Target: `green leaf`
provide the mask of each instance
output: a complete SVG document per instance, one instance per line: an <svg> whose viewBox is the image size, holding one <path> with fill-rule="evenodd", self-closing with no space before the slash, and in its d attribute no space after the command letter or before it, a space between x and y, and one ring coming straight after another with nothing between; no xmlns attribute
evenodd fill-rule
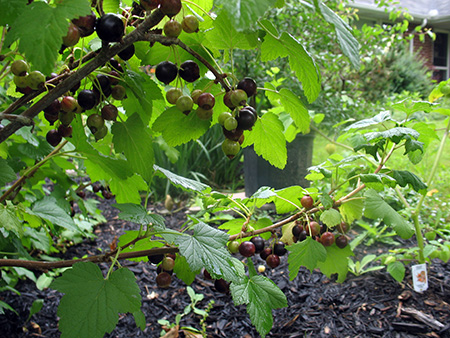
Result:
<svg viewBox="0 0 450 338"><path fill-rule="evenodd" d="M360 69L360 61L359 52L360 46L358 42L352 33L352 28L334 12L321 1L318 1L318 6L322 14L326 21L334 26L338 40L340 46L343 52L349 59L351 63L355 69Z"/></svg>
<svg viewBox="0 0 450 338"><path fill-rule="evenodd" d="M133 203L137 204L141 202L141 198L140 191L148 191L148 186L141 176L134 175L125 179L112 179L110 183L110 187L111 191L115 196L116 202L121 203Z"/></svg>
<svg viewBox="0 0 450 338"><path fill-rule="evenodd" d="M291 186L286 188L278 190L276 192L278 198L274 198L274 203L278 214L283 214L291 212L297 210L300 205L300 199L303 194L304 189L299 186ZM286 202L288 201L293 203Z"/></svg>
<svg viewBox="0 0 450 338"><path fill-rule="evenodd" d="M194 235L190 236L186 234L175 239L175 243L179 246L180 254L185 257L192 271L199 271L204 267L210 273L212 277L217 279L222 278L228 281L238 282L241 278L238 269L233 262L230 254L226 248L226 244L229 238L229 235L210 226L202 222L194 225Z"/></svg>
<svg viewBox="0 0 450 338"><path fill-rule="evenodd" d="M131 71L128 71L121 77L127 90L127 99L123 100L123 106L128 116L132 116L137 112L141 118L142 122L146 125L148 124L152 116L153 105L157 101L165 101L161 90L155 82L148 76Z"/></svg>
<svg viewBox="0 0 450 338"><path fill-rule="evenodd" d="M191 285L193 281L194 281L196 276L201 270L193 271L191 270L189 265L185 257L180 255L179 254L175 260L174 273L176 274L177 278L181 279L185 284L190 285Z"/></svg>
<svg viewBox="0 0 450 338"><path fill-rule="evenodd" d="M170 171L160 167L154 164L154 170L161 175L165 176L172 184L185 190L197 192L202 193L207 193L211 191L211 187L200 182L180 176L175 174Z"/></svg>
<svg viewBox="0 0 450 338"><path fill-rule="evenodd" d="M35 1L29 4L26 9L22 10L20 14L11 25L6 38L5 44L9 45L14 41L19 40L19 51L25 55L27 60L34 66L33 68L41 71L45 74L50 74L53 70L60 49L62 44L62 39L67 33L69 25L69 20L81 16L87 15L91 12L89 0L61 0L53 7L41 1Z"/></svg>
<svg viewBox="0 0 450 338"><path fill-rule="evenodd" d="M427 101L410 101L409 99L405 99L393 105L392 104L392 108L403 112L407 114L408 115L410 115L416 112L424 112L429 113L432 109L436 105Z"/></svg>
<svg viewBox="0 0 450 338"><path fill-rule="evenodd" d="M32 304L30 308L30 312L28 316L27 321L29 321L32 316L37 313L42 309L44 303L44 299L35 299Z"/></svg>
<svg viewBox="0 0 450 338"><path fill-rule="evenodd" d="M389 273L396 281L401 282L402 282L405 276L405 267L403 263L399 261L396 261L389 264L388 263L387 270Z"/></svg>
<svg viewBox="0 0 450 338"><path fill-rule="evenodd" d="M320 196L320 200L322 204L325 209L330 209L333 205L334 202L330 195L326 193L325 193Z"/></svg>
<svg viewBox="0 0 450 338"><path fill-rule="evenodd" d="M154 248L160 248L165 245L159 241L153 240L150 238L144 238L139 240L132 245L120 251L124 253L127 252L134 252L153 249ZM125 233L119 237L119 246L123 246L137 239L140 231L133 231L125 231ZM128 258L128 260L137 262L142 261L148 261L148 258L145 256L141 256L143 257ZM139 234L142 236L144 233Z"/></svg>
<svg viewBox="0 0 450 338"><path fill-rule="evenodd" d="M237 32L237 27L232 23L227 11L221 11L214 21L214 27L206 32L205 33L205 37L207 41L207 46L214 49L228 50L237 48L245 50L254 49L258 41L258 37L256 33Z"/></svg>
<svg viewBox="0 0 450 338"><path fill-rule="evenodd" d="M417 193L418 192L422 194L425 194L427 189L427 185L421 181L419 177L413 173L409 172L410 171L397 170L393 170L392 172L392 176L397 182L401 187L405 187L407 185L414 189Z"/></svg>
<svg viewBox="0 0 450 338"><path fill-rule="evenodd" d="M287 300L284 294L273 281L264 276L258 275L250 278L246 277L244 279L241 283L231 283L230 288L235 306L246 304L247 306L247 311L253 324L261 336L266 336L272 327L273 323L272 310L280 308L287 307Z"/></svg>
<svg viewBox="0 0 450 338"><path fill-rule="evenodd" d="M21 238L24 232L23 227L21 222L16 215L15 211L16 207L12 205L10 201L6 205L0 204L0 226L8 231L11 231L17 235L17 237Z"/></svg>
<svg viewBox="0 0 450 338"><path fill-rule="evenodd" d="M375 117L362 120L354 123L345 128L344 131L346 131L354 129L363 129L377 125L386 121L388 121L392 120L390 112L386 111L383 111L378 114Z"/></svg>
<svg viewBox="0 0 450 338"><path fill-rule="evenodd" d="M339 248L335 245L325 247L327 252L327 256L326 260L322 262L318 262L318 266L322 272L329 278L330 278L332 274L337 273L338 277L337 282L342 283L346 278L348 271L348 257L353 255L353 253L349 245L348 245L342 249Z"/></svg>
<svg viewBox="0 0 450 338"><path fill-rule="evenodd" d="M241 218L238 218L225 222L217 228L222 229L228 230L227 234L232 235L239 234L246 219ZM248 226L256 230L264 228L273 224L270 218L266 217L259 217L255 220L251 220L248 222ZM263 239L269 239L271 234L267 232L260 235ZM239 240L245 241L250 239L250 237L244 237Z"/></svg>
<svg viewBox="0 0 450 338"><path fill-rule="evenodd" d="M122 211L119 213L118 218L124 220L144 225L153 224L163 227L165 226L164 222L166 222L162 216L153 213L149 214L147 210L141 205L129 203L123 204L113 204L112 206Z"/></svg>
<svg viewBox="0 0 450 338"><path fill-rule="evenodd" d="M3 13L0 17L0 26L10 25L21 15L23 11L27 9L28 2L24 0L0 0L0 13Z"/></svg>
<svg viewBox="0 0 450 338"><path fill-rule="evenodd" d="M302 83L304 92L307 98L309 103L315 101L321 89L321 79L319 70L311 56L309 54L299 42L299 41L289 34L284 32L278 37L278 32L271 22L267 20L261 20L260 24L267 33L261 46L261 61L268 61L273 60L279 57L289 57L289 63L291 68L295 73L300 82Z"/></svg>
<svg viewBox="0 0 450 338"><path fill-rule="evenodd" d="M298 274L300 266L304 266L312 272L317 266L319 261L325 261L327 256L327 252L324 246L308 236L305 241L298 242L294 244L286 247L290 252L288 257L289 271L289 277L292 281Z"/></svg>
<svg viewBox="0 0 450 338"><path fill-rule="evenodd" d="M31 209L31 213L69 230L79 232L80 230L73 220L57 203L56 199L50 196L45 196L44 198L35 202Z"/></svg>
<svg viewBox="0 0 450 338"><path fill-rule="evenodd" d="M283 124L274 113L267 112L262 117L257 120L251 132L245 134L244 146L254 144L255 153L261 156L274 166L283 170L287 162L287 154L286 141L283 132Z"/></svg>
<svg viewBox="0 0 450 338"><path fill-rule="evenodd" d="M13 169L8 165L7 161L1 158L0 159L0 186L5 186L7 182L8 183L17 179L17 177Z"/></svg>
<svg viewBox="0 0 450 338"><path fill-rule="evenodd" d="M339 208L342 217L347 224L352 224L354 220L359 219L362 217L363 213L364 203L362 199L355 199L342 204Z"/></svg>
<svg viewBox="0 0 450 338"><path fill-rule="evenodd" d="M285 110L291 117L294 121L300 132L305 133L309 131L310 125L310 121L311 119L307 109L301 101L300 98L287 88L283 88L279 91L280 95L280 100Z"/></svg>
<svg viewBox="0 0 450 338"><path fill-rule="evenodd" d="M208 120L200 120L195 112L192 112L186 116L180 110L175 107L171 107L162 113L156 120L153 125L153 129L158 132L161 132L164 139L170 146L175 146L183 144L195 139L197 139L205 133L209 129L211 122Z"/></svg>
<svg viewBox="0 0 450 338"><path fill-rule="evenodd" d="M112 126L113 140L116 150L124 153L132 169L139 174L148 182L150 182L153 176L153 170L154 158L152 137L148 128L145 127L139 115L135 113L124 122L117 122Z"/></svg>
<svg viewBox="0 0 450 338"><path fill-rule="evenodd" d="M414 227L408 222L380 197L376 191L372 189L366 191L365 196L365 206L364 215L369 218L374 219L382 219L387 225L392 227L397 234L404 239L409 239L414 233Z"/></svg>
<svg viewBox="0 0 450 338"><path fill-rule="evenodd" d="M375 140L384 139L389 139L395 143L400 143L404 139L408 139L408 137L412 137L416 139L419 137L419 133L415 129L401 127L397 127L381 132L372 132L364 134L364 136L368 142Z"/></svg>
<svg viewBox="0 0 450 338"><path fill-rule="evenodd" d="M320 220L324 223L329 227L333 227L341 223L341 216L340 212L332 208L326 210L324 210L322 214L320 216Z"/></svg>
<svg viewBox="0 0 450 338"><path fill-rule="evenodd" d="M17 315L19 316L18 312L8 304L0 300L0 315L4 315L5 313L5 309L13 312Z"/></svg>
<svg viewBox="0 0 450 338"><path fill-rule="evenodd" d="M228 29L233 28L240 32L247 31L254 28L255 24L266 12L268 10L273 7L277 0L268 0L248 1L226 0L216 0L215 3L220 6L221 5L226 10L229 17L232 20ZM221 12L219 16L223 14Z"/></svg>
<svg viewBox="0 0 450 338"><path fill-rule="evenodd" d="M105 333L110 333L118 323L118 313L134 313L140 311L141 301L140 290L136 283L136 279L133 273L125 268L121 268L111 273L108 279L104 279L100 268L92 262L81 262L73 265L72 269L65 271L62 276L52 283L51 287L60 292L65 293L60 302L57 313L60 318L59 327L63 337L103 337Z"/></svg>

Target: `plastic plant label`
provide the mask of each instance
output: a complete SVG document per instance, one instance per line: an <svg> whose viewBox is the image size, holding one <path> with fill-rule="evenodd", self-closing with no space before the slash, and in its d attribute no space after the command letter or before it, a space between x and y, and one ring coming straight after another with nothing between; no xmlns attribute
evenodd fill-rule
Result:
<svg viewBox="0 0 450 338"><path fill-rule="evenodd" d="M412 269L413 287L416 292L422 292L427 290L428 288L428 284L427 267L425 263L423 264L414 265L413 264Z"/></svg>

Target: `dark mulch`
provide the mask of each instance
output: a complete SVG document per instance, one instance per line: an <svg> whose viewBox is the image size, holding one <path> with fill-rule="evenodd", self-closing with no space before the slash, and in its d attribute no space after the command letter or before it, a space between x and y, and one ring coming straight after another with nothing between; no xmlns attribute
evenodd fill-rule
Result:
<svg viewBox="0 0 450 338"><path fill-rule="evenodd" d="M275 282L287 296L289 307L273 311L274 325L267 337L347 337L351 338L392 337L398 338L421 337L450 337L450 265L437 261L431 265L429 273L429 289L422 294L414 292L411 285L411 277L408 270L404 283L398 283L384 271L366 274L358 277L350 275L344 283L339 284L315 271L311 273L307 270L301 269L297 278L290 282L288 277L286 257L283 257L281 266L273 270L268 269L264 274ZM174 277L169 289L160 289L155 286L156 267L144 263L122 262L135 273L143 299L142 309L146 317L147 326L144 332L137 328L131 315L121 315L118 326L108 337L159 337L161 326L157 323L157 319L166 319L174 323L176 313L182 313L189 300L184 283ZM61 294L53 290L38 291L31 281L22 281L17 286L21 296L9 292L1 293L0 298L19 312L19 316L9 312L0 316L0 337L60 337L56 313ZM212 298L215 303L206 322L208 337L259 337L251 323L244 306L235 307L230 296L216 292L212 283L199 275L191 286L198 293L205 294L205 299L196 306L204 309ZM85 254L98 254L97 247L106 250L115 237L137 226L117 219L116 211L106 207L107 224L96 227L97 239L69 248L66 258L79 257ZM166 225L178 229L186 219L184 211L166 216ZM192 313L182 318L181 325L200 329L200 317ZM27 322L30 305L37 298L44 299L44 308ZM443 324L443 328L434 327L422 319L421 315L425 315ZM256 264L262 263L259 257L254 259ZM104 272L109 267L102 265Z"/></svg>

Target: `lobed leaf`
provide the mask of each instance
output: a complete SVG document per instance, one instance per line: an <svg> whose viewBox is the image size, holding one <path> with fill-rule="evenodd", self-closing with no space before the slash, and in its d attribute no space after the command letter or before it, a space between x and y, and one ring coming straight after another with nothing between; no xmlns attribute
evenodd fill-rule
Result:
<svg viewBox="0 0 450 338"><path fill-rule="evenodd" d="M286 247L290 252L288 257L289 271L289 277L292 281L298 274L300 266L304 266L312 272L317 266L319 261L325 261L327 257L327 252L323 245L315 240L308 236L305 240Z"/></svg>

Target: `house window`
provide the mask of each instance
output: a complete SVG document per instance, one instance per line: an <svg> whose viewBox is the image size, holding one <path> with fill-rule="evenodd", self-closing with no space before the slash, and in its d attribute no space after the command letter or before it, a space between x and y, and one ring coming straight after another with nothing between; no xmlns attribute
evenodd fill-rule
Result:
<svg viewBox="0 0 450 338"><path fill-rule="evenodd" d="M433 44L433 63L434 69L433 74L433 78L439 82L448 78L448 33L436 33L436 38Z"/></svg>

